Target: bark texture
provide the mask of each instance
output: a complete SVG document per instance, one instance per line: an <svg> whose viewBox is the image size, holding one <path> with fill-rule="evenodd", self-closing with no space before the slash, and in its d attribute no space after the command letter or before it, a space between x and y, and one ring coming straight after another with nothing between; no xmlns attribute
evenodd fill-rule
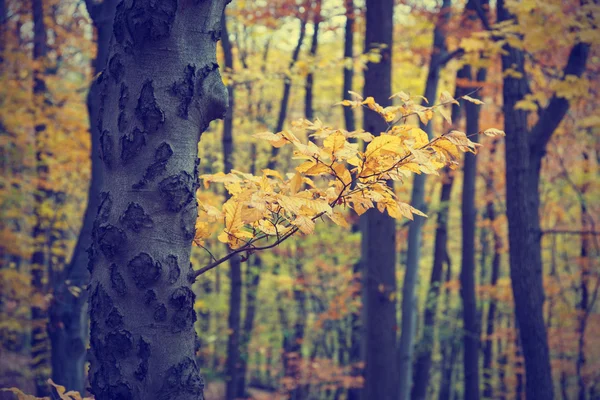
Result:
<svg viewBox="0 0 600 400"><path fill-rule="evenodd" d="M220 37L221 19L225 1L124 0L117 7L107 69L96 79L100 89L99 117L96 123L100 132L100 148L104 177L100 203L93 230L93 244L90 253L90 302L92 363L90 373L92 391L96 399L202 399L204 385L195 360L196 342L190 255L197 209L195 194L197 187L197 142L212 120L224 117L227 105L227 92L221 80L216 62L216 43Z"/></svg>
<svg viewBox="0 0 600 400"><path fill-rule="evenodd" d="M363 278L363 344L365 351L365 382L362 394L363 399L395 400L397 396L397 376L395 352L397 327L395 298L396 288L396 261L395 220L388 215L374 210L368 210L360 219L362 238L361 258ZM384 107L390 105L392 52L393 20L394 0L366 0L366 25L365 52L378 45L385 45L381 52L381 61L377 63L369 63L365 74L364 97L372 96ZM362 127L376 136L385 130L387 125L381 117L374 113L365 112Z"/></svg>
<svg viewBox="0 0 600 400"><path fill-rule="evenodd" d="M74 296L69 286L83 288L89 283L88 262L88 250L92 241L92 228L99 204L99 196L102 183L102 169L99 151L99 141L100 133L95 122L98 118L99 86L92 84L88 93L87 101L90 124L91 152L91 178L88 190L88 201L83 221L74 252L54 294L54 300L51 305L49 334L52 346L52 378L54 382L64 386L68 389L84 393L85 373L84 369L87 341L88 343L87 291L83 289L78 296ZM97 39L97 54L93 64L94 76L106 67L117 0L106 0L101 3L87 1L86 6L96 29Z"/></svg>

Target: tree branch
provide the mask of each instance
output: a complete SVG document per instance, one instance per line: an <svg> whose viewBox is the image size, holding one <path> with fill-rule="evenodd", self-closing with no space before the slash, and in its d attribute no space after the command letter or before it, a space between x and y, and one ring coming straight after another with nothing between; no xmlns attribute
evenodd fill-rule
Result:
<svg viewBox="0 0 600 400"><path fill-rule="evenodd" d="M539 119L531 131L530 140L530 151L532 156L541 158L545 155L548 142L556 129L564 117L569 107L569 102L566 98L558 96L554 94L547 105L539 114ZM578 43L572 48L566 65L563 71L563 79L569 75L580 77L585 70L585 66L589 55L590 45L586 43Z"/></svg>

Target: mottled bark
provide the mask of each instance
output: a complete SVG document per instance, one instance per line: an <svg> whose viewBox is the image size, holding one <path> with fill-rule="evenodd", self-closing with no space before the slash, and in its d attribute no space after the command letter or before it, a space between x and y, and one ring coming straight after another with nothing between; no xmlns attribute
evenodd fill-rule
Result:
<svg viewBox="0 0 600 400"><path fill-rule="evenodd" d="M401 333L398 348L399 380L400 400L409 400L413 375L412 367L414 350L414 339L416 332L416 318L417 300L415 293L421 256L421 236L422 226L425 220L423 217L415 216L409 226L407 242L407 256L402 293ZM437 94L440 72L443 65L442 60L446 55L446 28L449 18L451 0L444 0L439 13L439 18L433 32L433 44L424 96L429 101L434 104ZM414 207L421 210L425 210L425 185L426 179L425 174L418 174L414 176L410 203ZM433 121L425 125L421 123L421 128L426 132L429 138L433 138Z"/></svg>
<svg viewBox="0 0 600 400"><path fill-rule="evenodd" d="M100 146L104 179L98 213L94 224L90 266L91 274L90 301L92 362L90 373L92 391L96 399L202 399L204 384L195 361L194 296L191 287L190 255L197 209L195 194L198 184L197 142L212 120L224 117L227 105L227 92L221 80L216 62L216 43L220 36L220 25L225 1L196 2L125 0L117 6L108 66L96 83L100 88L99 118Z"/></svg>
<svg viewBox="0 0 600 400"><path fill-rule="evenodd" d="M377 399L384 400L397 398L397 373L395 353L397 328L395 296L397 286L396 281L396 259L395 220L388 215L372 209L360 216L361 237L361 266L363 277L363 344L365 351L365 384L361 394L363 399ZM369 63L365 72L364 97L373 96L378 103L385 107L390 105L391 85L393 22L394 0L366 0L366 19L365 52L380 44L386 46L381 52L381 59L379 63ZM376 113L364 112L363 129L377 136L386 129L387 123Z"/></svg>
<svg viewBox="0 0 600 400"><path fill-rule="evenodd" d="M52 345L52 379L69 390L73 390L83 393L85 380L85 350L88 340L87 291L83 290L76 297L68 286L83 288L89 283L88 262L88 250L92 241L91 235L94 221L100 201L99 196L102 183L102 169L99 151L99 143L100 133L97 125L99 105L99 86L93 83L88 93L87 102L90 124L91 152L91 177L88 189L88 202L74 252L54 294L54 300L51 305L49 334ZM117 0L106 0L101 3L86 2L87 8L96 29L97 41L97 54L93 63L95 76L106 67Z"/></svg>
<svg viewBox="0 0 600 400"><path fill-rule="evenodd" d="M45 188L44 183L48 179L49 169L45 161L45 148L44 137L47 127L42 121L47 104L44 98L47 93L45 78L45 71L43 65L48 52L46 26L44 20L44 5L42 0L32 0L31 6L33 23L33 60L42 63L34 70L33 78L35 147L36 169L38 183L34 195L34 212L35 222L32 233L32 240L34 247L31 259L31 284L32 290L37 300L31 307L31 368L37 396L43 396L48 395L49 391L46 381L50 375L50 347L46 327L48 320L48 311L42 300L46 296L48 275L47 266L48 262L47 255L48 238L47 223L44 219L41 209L44 201L51 201L51 193Z"/></svg>
<svg viewBox="0 0 600 400"><path fill-rule="evenodd" d="M528 111L515 109L515 104L524 98L529 91L525 65L525 56L524 51L505 44L502 59L503 72L510 69L518 72L521 76L517 77L513 74L505 74L503 88L503 104L506 138L505 143L507 203L507 213L509 229L510 272L515 304L515 311L519 326L519 332L525 361L527 398L544 399L552 399L554 394L547 335L543 315L544 292L542 280L541 233L540 228L539 207L540 202L539 189L541 162L545 154L547 143L567 112L569 105L568 99L553 95L547 105L540 113L538 121L532 129L528 128ZM582 76L589 53L589 44L578 43L571 50L563 75ZM503 0L498 2L498 21L508 21L515 18L506 8Z"/></svg>

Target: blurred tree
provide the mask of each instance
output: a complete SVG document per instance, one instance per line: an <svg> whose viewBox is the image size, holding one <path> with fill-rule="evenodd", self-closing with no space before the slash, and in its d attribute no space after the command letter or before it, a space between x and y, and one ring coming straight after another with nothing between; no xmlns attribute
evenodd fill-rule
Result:
<svg viewBox="0 0 600 400"><path fill-rule="evenodd" d="M363 344L365 353L364 387L362 391L362 399L396 399L398 391L397 374L397 364L395 355L397 327L396 316L396 223L392 217L374 210L370 210L360 217L360 224L362 236L361 253L361 261L363 293ZM366 0L366 12L365 51L380 49L381 59L376 63L369 63L364 74L364 97L372 96L383 106L390 106L393 24L394 4L393 0ZM374 134L385 131L388 125L375 113L364 113L363 129Z"/></svg>

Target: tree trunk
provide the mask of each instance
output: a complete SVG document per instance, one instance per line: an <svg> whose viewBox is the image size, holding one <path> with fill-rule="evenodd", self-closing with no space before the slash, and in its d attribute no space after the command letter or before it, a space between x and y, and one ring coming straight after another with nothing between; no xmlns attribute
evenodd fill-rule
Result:
<svg viewBox="0 0 600 400"><path fill-rule="evenodd" d="M354 53L353 49L354 41L354 37L355 9L353 0L345 0L346 21L344 33L344 57L346 64L343 71L343 79L342 98L350 101L351 97L349 93L353 88L354 69L353 66ZM352 377L360 377L363 373L362 368L359 368L359 364L363 358L361 342L362 341L361 318L358 313L354 312L349 316L350 340L350 346L348 350L348 363L351 367L351 373ZM352 282L354 293L353 298L360 296L361 290L361 262L356 262L353 266L353 275ZM342 107L343 111L345 126L347 131L354 131L356 127L354 111L351 107ZM362 389L354 386L347 389L347 400L360 400ZM358 223L352 224L352 232L355 233L359 231L360 227Z"/></svg>
<svg viewBox="0 0 600 400"><path fill-rule="evenodd" d="M41 209L45 201L52 201L51 193L44 185L48 178L49 168L45 161L45 149L44 138L47 126L42 122L45 109L48 105L44 98L47 91L44 74L44 63L48 50L46 28L44 20L44 5L42 0L32 0L33 38L33 60L42 63L34 70L33 83L36 170L38 182L34 196L34 209L35 223L32 234L32 240L34 247L31 259L31 286L36 300L31 308L31 368L37 396L41 397L50 394L46 381L50 375L50 347L46 327L48 320L48 309L44 303L47 287L46 282L48 278L47 267L48 260L46 256L47 250L48 234L43 214Z"/></svg>
<svg viewBox="0 0 600 400"><path fill-rule="evenodd" d="M247 370L249 354L248 348L252 335L257 306L257 299L260 280L260 272L262 265L262 261L258 254L254 254L252 265L248 262L246 272L245 309L243 327L241 332L240 347L240 355L238 375L237 397L243 398L247 397ZM253 143L251 147L251 157L252 161L250 169L250 173L254 175L256 172L256 147ZM267 58L267 50L263 55L263 69L266 64Z"/></svg>
<svg viewBox="0 0 600 400"><path fill-rule="evenodd" d="M247 397L246 389L247 387L247 382L246 378L249 354L248 349L252 334L256 312L258 289L260 281L260 274L261 262L260 258L256 257L254 263L247 266L246 275L246 299L245 314L240 345L240 357L238 373L238 389L237 397Z"/></svg>
<svg viewBox="0 0 600 400"><path fill-rule="evenodd" d="M369 210L360 217L362 237L361 259L363 278L363 340L365 351L365 385L362 393L363 399L375 399L384 400L397 398L397 382L396 359L394 355L397 328L395 299L396 287L396 260L395 221L389 215L380 213L376 210ZM366 25L365 52L380 44L387 46L381 51L381 59L379 63L369 63L365 73L364 97L372 96L384 107L390 105L391 83L392 45L394 0L366 0ZM365 130L375 135L386 130L387 124L379 115L371 112L365 112L363 126Z"/></svg>
<svg viewBox="0 0 600 400"><path fill-rule="evenodd" d="M212 120L224 117L227 105L227 94L221 80L216 62L216 44L220 35L220 26L225 0L179 3L174 0L159 2L125 0L117 8L107 70L97 79L100 86L99 128L101 132L100 145L104 177L100 205L94 225L93 242L90 258L91 270L90 299L92 362L90 373L92 392L97 400L122 398L133 399L202 399L204 384L195 361L194 294L191 289L190 255L197 210L195 195L197 187L197 142Z"/></svg>
<svg viewBox="0 0 600 400"><path fill-rule="evenodd" d="M415 216L413 221L409 224L407 244L407 256L402 295L401 332L398 350L400 400L406 400L410 398L412 378L412 368L414 348L414 339L416 331L416 318L417 300L415 295L421 252L421 234L424 217ZM444 0L439 13L439 20L434 28L433 37L433 45L424 96L429 101L434 103L437 95L441 67L443 66L442 58L446 56L445 32L449 17L451 0ZM414 176L410 205L418 209L425 210L425 174L418 174ZM427 133L430 140L433 136L433 122L431 121L426 125L421 124L421 128Z"/></svg>
<svg viewBox="0 0 600 400"><path fill-rule="evenodd" d="M311 121L314 119L313 94L314 78L314 73L311 71L307 74L305 88L305 118ZM321 13L321 0L316 0L313 9L314 14L313 18L313 34L309 54L314 59L316 55L318 46L318 42L319 28L321 20L320 11Z"/></svg>
<svg viewBox="0 0 600 400"><path fill-rule="evenodd" d="M586 339L585 337L588 319L592 309L594 301L597 295L598 283L596 285L596 289L590 293L589 287L591 279L590 236L587 234L582 234L580 248L580 266L581 270L580 287L580 298L577 306L579 317L578 326L578 354L576 364L576 369L578 385L578 400L587 400L587 390L583 371L586 363L585 346ZM579 191L581 231L590 231L594 229L593 219L589 214L585 196L587 189L587 184ZM583 173L587 175L590 171L588 154L584 151L583 156L584 164Z"/></svg>
<svg viewBox="0 0 600 400"><path fill-rule="evenodd" d="M460 292L463 306L463 347L464 395L466 400L474 400L479 398L479 363L480 329L475 288L475 267L476 207L475 201L477 168L475 154L465 153L462 198L462 252L460 280L461 284ZM473 142L478 142L479 122L480 111L479 106L471 102L466 102L466 132ZM485 81L486 69L480 69L476 75L476 85ZM473 97L477 98L479 94L475 93ZM468 75L471 79L470 66Z"/></svg>
<svg viewBox="0 0 600 400"><path fill-rule="evenodd" d="M486 196L487 200L486 209L487 217L491 226L494 250L493 254L490 283L491 288L496 287L500 274L501 260L502 238L495 226L495 222L497 218L493 198L494 184L495 176L493 168L490 167L489 176L486 180ZM483 397L489 399L493 398L494 393L492 361L494 357L493 350L493 340L491 339L494 333L496 321L497 304L494 296L491 297L488 310L486 326L486 339L483 350L483 360L484 388ZM494 141L490 150L490 158L493 162L496 150L497 141Z"/></svg>
<svg viewBox="0 0 600 400"><path fill-rule="evenodd" d="M286 76L284 79L284 86L280 104L279 112L277 122L275 129L275 133L282 131L284 127L287 114L289 100L291 92L292 81L290 77ZM290 70L298 60L301 48L306 32L306 18L304 17L300 19L300 29L298 41L292 55L292 59L290 63ZM266 168L270 169L274 169L276 165L276 161L275 159L279 151L277 147L272 147L271 152L271 157Z"/></svg>
<svg viewBox="0 0 600 400"><path fill-rule="evenodd" d="M237 386L239 382L238 372L241 316L241 295L242 285L241 264L240 257L235 256L229 260L230 270L229 272L230 284L227 353L226 368L226 400L234 400L237 396ZM223 128L223 148L224 172L229 173L234 167L233 161L234 151L233 129L234 113L234 86L231 81L227 88L229 101L227 114L224 119ZM222 18L221 33L221 42L223 50L225 67L230 70L234 70L232 48L227 28L225 13Z"/></svg>
<svg viewBox="0 0 600 400"><path fill-rule="evenodd" d="M446 288L443 293L442 304L445 305L443 312L444 319L442 325L440 326L440 346L442 354L440 388L438 395L438 400L449 400L452 392L452 378L455 360L459 352L459 348L454 337L454 333L449 332L451 328L450 323L452 318L450 304L450 289ZM446 252L446 260L447 268L444 280L447 285L452 279L452 269L450 260ZM441 334L444 331L444 335Z"/></svg>
<svg viewBox="0 0 600 400"><path fill-rule="evenodd" d="M8 30L6 26L7 24L7 13L6 0L0 0L0 74L4 69L5 54L7 41L7 32ZM0 248L4 250L4 247Z"/></svg>
<svg viewBox="0 0 600 400"><path fill-rule="evenodd" d="M430 371L432 364L433 342L440 287L443 282L442 277L444 264L449 261L447 245L448 239L448 216L454 177L449 168L444 168L442 186L440 193L440 209L438 213L434 244L434 257L424 315L423 336L420 341L418 354L414 364L415 369L411 394L411 399L425 399L427 395L427 389L429 385ZM453 105L451 118L454 125L458 125L462 114L460 106ZM458 98L465 94L462 88L456 87L454 98ZM457 75L457 79L461 77L461 71Z"/></svg>
<svg viewBox="0 0 600 400"><path fill-rule="evenodd" d="M69 390L74 390L84 394L86 346L88 341L87 290L82 290L76 297L68 286L83 288L89 283L88 262L88 252L92 239L91 235L94 221L100 201L99 197L102 180L99 149L99 141L100 133L97 126L100 99L98 85L92 83L87 99L90 124L91 150L91 178L88 190L88 201L81 230L71 260L64 273L50 310L50 338L52 345L52 377L54 382L64 386ZM106 67L117 0L106 0L101 3L86 2L87 8L96 28L97 38L97 54L93 63L95 76Z"/></svg>
<svg viewBox="0 0 600 400"><path fill-rule="evenodd" d="M353 69L354 53L353 49L354 41L354 27L355 17L354 15L355 9L353 0L345 0L345 4L346 22L344 30L344 56L345 64L343 72L343 81L342 98L346 100L351 100L351 96L348 92L352 90L353 86L354 68ZM350 132L355 130L355 123L354 112L351 107L343 107L344 118L346 130L350 131Z"/></svg>
<svg viewBox="0 0 600 400"><path fill-rule="evenodd" d="M439 294L442 281L443 267L447 259L448 217L448 211L453 183L454 178L449 170L445 170L443 177L443 181L440 196L440 205L441 209L438 213L434 247L434 259L431 273L429 289L425 306L424 317L423 336L420 341L419 346L420 350L415 361L415 370L411 398L415 400L426 399L429 385L430 372L432 364L432 357L434 342L434 334Z"/></svg>
<svg viewBox="0 0 600 400"><path fill-rule="evenodd" d="M526 372L526 398L545 399L552 399L554 393L547 335L543 315L544 292L542 279L543 271L541 252L541 236L539 212L539 184L542 160L545 154L547 145L552 135L564 117L569 107L569 102L565 98L553 95L544 109L540 111L538 122L530 131L527 124L528 112L515 109L515 104L524 98L529 91L524 62L524 51L505 44L502 59L503 72L512 69L521 75L505 74L503 88L505 130L506 138L505 142L507 202L507 214L509 227L510 271L515 304L515 313L518 320ZM566 66L563 71L563 76L573 75L578 77L583 74L589 53L589 44L579 43L572 47ZM506 21L514 19L504 5L504 0L499 0L498 5L498 21Z"/></svg>

